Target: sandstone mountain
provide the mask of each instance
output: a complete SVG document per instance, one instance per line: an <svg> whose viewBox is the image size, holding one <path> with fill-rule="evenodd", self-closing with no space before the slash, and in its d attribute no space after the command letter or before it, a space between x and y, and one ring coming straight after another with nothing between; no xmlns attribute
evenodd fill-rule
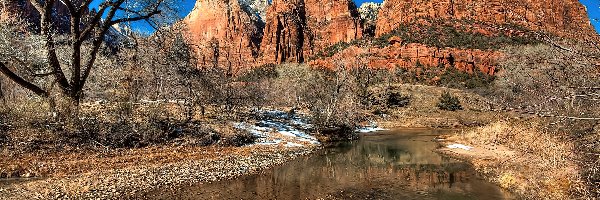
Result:
<svg viewBox="0 0 600 200"><path fill-rule="evenodd" d="M38 12L30 2L30 0L0 0L0 19L3 17L8 17L8 15L19 16L23 19L29 24L31 29L35 31L39 31L40 21L40 15ZM55 8L53 17L60 19L68 19L69 14L66 6L58 1L55 4ZM68 20L54 20L57 24L54 24L56 30L60 33L65 33L69 31L70 24ZM82 1L73 2L77 3Z"/></svg>
<svg viewBox="0 0 600 200"><path fill-rule="evenodd" d="M265 62L277 63L288 62L302 62L308 57L316 53L326 47L339 42L349 42L362 37L362 24L356 7L353 2L346 0L327 0L323 1L311 0L294 0L290 1L282 0L274 0L267 12L266 25L264 31L265 35L262 42L261 47L262 55Z"/></svg>
<svg viewBox="0 0 600 200"><path fill-rule="evenodd" d="M499 57L498 53L488 48L437 45L432 42L434 38L442 42L452 41L462 43L486 43L479 41L458 41L473 39L490 39L497 43L521 42L527 31L540 31L563 37L578 38L582 35L594 33L584 7L576 0L552 0L548 1L534 0L420 0L416 1L388 0L381 4L365 3L359 10L351 0L273 0L270 6L267 0L198 0L193 12L184 21L189 27L192 38L201 50L201 63L206 64L216 61L222 66L247 67L270 63L295 62L305 62L316 59L322 61L310 62L314 64L332 63L326 59L350 46L361 48L370 56L369 61L371 67L412 66L419 60L421 64L437 66L441 63L458 63L455 67L468 71L478 70L490 74L494 73L494 58ZM455 24L455 26L437 30L447 31L448 28L456 30L449 35L433 33L424 29L435 29L436 24ZM363 44L386 43L394 33L400 42L381 48ZM392 52L401 52L401 56ZM367 36L373 39L362 39ZM422 23L415 26L415 22Z"/></svg>
<svg viewBox="0 0 600 200"><path fill-rule="evenodd" d="M198 0L192 12L184 19L184 23L188 26L190 36L199 51L200 60L200 64L207 65L217 65L221 67L249 67L254 62L259 50L262 33L263 24L260 18L260 14L253 11L249 5L242 4L237 0Z"/></svg>
<svg viewBox="0 0 600 200"><path fill-rule="evenodd" d="M471 20L497 24L511 24L521 26L536 31L545 31L559 36L578 37L583 33L592 33L593 29L587 16L585 8L578 0L418 0L414 1L398 0L386 0L378 15L377 30L375 35L380 36L398 28L401 24L410 22L420 18L442 19Z"/></svg>

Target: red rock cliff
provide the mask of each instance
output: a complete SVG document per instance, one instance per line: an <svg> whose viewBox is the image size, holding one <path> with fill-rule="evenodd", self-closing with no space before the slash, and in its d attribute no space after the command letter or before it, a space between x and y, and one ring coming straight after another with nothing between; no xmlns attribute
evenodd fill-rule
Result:
<svg viewBox="0 0 600 200"><path fill-rule="evenodd" d="M585 8L576 0L409 0L386 0L378 15L376 35L379 36L389 32L401 25L419 18L448 19L467 19L499 24L514 24L538 31L544 31L562 36L573 37L580 37L580 33L592 33L594 32L586 13Z"/></svg>
<svg viewBox="0 0 600 200"><path fill-rule="evenodd" d="M357 8L353 2L349 0L305 0L306 17L308 26L310 27L310 33L313 37L312 48L306 53L311 54L326 47L339 42L349 42L362 37L362 26Z"/></svg>
<svg viewBox="0 0 600 200"><path fill-rule="evenodd" d="M40 15L39 13L30 2L29 0L8 0L10 1L0 2L0 19L11 16L18 16L22 18L29 23L31 28L36 31L40 30L39 29L40 23ZM60 33L65 33L69 32L70 24L68 20L56 20L59 19L69 19L69 13L67 7L59 1L56 1L54 8L54 16L57 19L53 20L55 29ZM72 1L76 4L82 1L76 1Z"/></svg>
<svg viewBox="0 0 600 200"><path fill-rule="evenodd" d="M271 6L267 9L266 22L264 30L264 34L261 45L262 56L264 62L269 63L296 62L304 62L304 55L303 50L305 45L308 46L308 40L306 39L308 34L305 15L304 5L302 1L298 1L274 0Z"/></svg>
<svg viewBox="0 0 600 200"><path fill-rule="evenodd" d="M184 21L189 30L189 38L197 45L199 57L199 61L201 65L211 65L216 64L220 67L250 67L256 60L260 45L260 39L262 36L262 26L260 21L250 12L244 8L240 4L238 0L198 0L194 8Z"/></svg>
<svg viewBox="0 0 600 200"><path fill-rule="evenodd" d="M272 5L267 9L266 24L264 31L264 36L261 47L262 54L265 62L281 63L282 62L303 62L305 58L316 53L326 47L339 42L348 42L362 37L362 27L356 7L350 0L327 0L323 1L311 0L274 0Z"/></svg>

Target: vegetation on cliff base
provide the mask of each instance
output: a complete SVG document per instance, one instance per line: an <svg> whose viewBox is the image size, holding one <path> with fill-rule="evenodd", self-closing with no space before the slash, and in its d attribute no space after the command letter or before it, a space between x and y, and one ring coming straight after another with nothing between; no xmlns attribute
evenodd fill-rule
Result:
<svg viewBox="0 0 600 200"><path fill-rule="evenodd" d="M399 37L403 44L415 43L424 44L432 47L445 48L471 49L490 50L498 50L504 47L514 45L532 45L541 43L541 41L535 38L530 31L517 25L508 24L502 25L491 25L481 22L466 20L445 20L421 19L414 22L402 24L396 29L379 37L368 37L348 42L339 42L328 47L316 53L310 60L330 57L338 53L351 46L364 47L374 47L383 48L390 45L389 39L393 37Z"/></svg>

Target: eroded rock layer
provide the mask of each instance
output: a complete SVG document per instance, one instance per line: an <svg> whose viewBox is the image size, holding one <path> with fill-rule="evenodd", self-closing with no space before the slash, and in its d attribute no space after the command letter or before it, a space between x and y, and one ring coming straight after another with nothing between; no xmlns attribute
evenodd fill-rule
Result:
<svg viewBox="0 0 600 200"><path fill-rule="evenodd" d="M416 43L412 43L404 45L397 43L384 48L366 48L350 47L330 58L319 59L310 62L311 65L326 68L333 69L341 67L350 68L361 67L358 65L364 65L371 69L412 69L419 66L427 68L433 68L437 67L446 69L452 68L471 73L476 72L480 72L492 75L496 72L497 61L502 55L501 53L489 50L466 49L446 48L432 47L425 45Z"/></svg>
<svg viewBox="0 0 600 200"><path fill-rule="evenodd" d="M238 0L198 0L194 8L184 21L188 28L190 38L196 46L198 51L199 61L201 65L214 65L227 68L231 67L236 68L250 67L256 60L258 53L262 36L262 23L259 16L249 10L249 6L242 6Z"/></svg>
<svg viewBox="0 0 600 200"><path fill-rule="evenodd" d="M397 28L404 23L408 23L420 18L445 19L472 20L497 24L510 24L522 26L532 30L549 32L560 36L577 37L581 37L581 33L589 34L594 32L586 13L584 6L576 0L462 0L386 0L378 15L376 35L380 36L389 32Z"/></svg>
<svg viewBox="0 0 600 200"><path fill-rule="evenodd" d="M327 0L323 1L311 0L274 0L272 4L267 11L266 24L264 31L265 34L262 42L261 49L263 53L264 62L278 63L285 62L303 62L308 56L312 55L326 47L339 42L348 42L362 37L362 24L356 7L352 1L346 0Z"/></svg>
<svg viewBox="0 0 600 200"><path fill-rule="evenodd" d="M305 46L309 46L310 39L305 39L310 35L306 23L306 18L304 4L301 0L294 0L290 1L282 0L274 0L271 6L268 8L266 18L266 24L264 30L264 36L262 40L261 47L263 62L270 63L295 62L304 62L304 55L303 50Z"/></svg>

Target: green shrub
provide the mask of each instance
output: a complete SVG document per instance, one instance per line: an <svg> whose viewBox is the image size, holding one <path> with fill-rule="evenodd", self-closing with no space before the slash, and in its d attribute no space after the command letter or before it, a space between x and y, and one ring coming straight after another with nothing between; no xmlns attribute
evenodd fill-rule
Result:
<svg viewBox="0 0 600 200"><path fill-rule="evenodd" d="M507 45L520 45L537 44L541 42L530 35L508 35L502 32L496 35L486 35L472 31L470 27L475 24L485 27L488 26L484 23L466 20L445 20L425 19L433 25L425 25L417 23L406 23L391 32L373 40L374 46L383 47L389 46L388 39L393 36L398 36L406 43L419 43L442 48L447 47L467 49L499 49ZM504 29L526 32L524 28L506 24L507 25L499 25Z"/></svg>
<svg viewBox="0 0 600 200"><path fill-rule="evenodd" d="M492 84L496 77L478 71L471 74L463 71L458 70L454 68L450 68L443 73L440 77L440 84L447 87L458 88L465 88L469 89L480 88L487 88Z"/></svg>
<svg viewBox="0 0 600 200"><path fill-rule="evenodd" d="M448 92L444 92L439 99L440 101L437 106L439 109L443 110L454 111L461 110L463 109L458 98L454 96L453 96Z"/></svg>
<svg viewBox="0 0 600 200"><path fill-rule="evenodd" d="M400 92L396 91L392 91L387 94L387 97L386 102L388 107L404 107L410 104L410 97L406 96L403 96Z"/></svg>

